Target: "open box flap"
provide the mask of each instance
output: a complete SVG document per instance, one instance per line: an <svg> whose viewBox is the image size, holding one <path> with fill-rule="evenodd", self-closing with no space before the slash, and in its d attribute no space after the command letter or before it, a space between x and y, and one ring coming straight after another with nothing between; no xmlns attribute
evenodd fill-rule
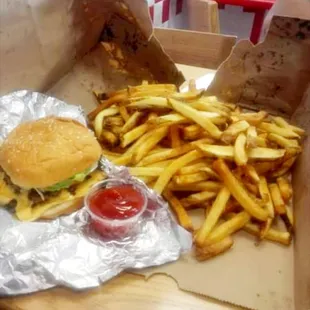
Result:
<svg viewBox="0 0 310 310"><path fill-rule="evenodd" d="M295 111L301 100L310 80L310 64L309 60L310 50L310 34L309 21L295 18L274 16L267 35L265 41L255 46L248 41L240 41L233 50L229 58L220 67L213 81L209 87L207 93L211 95L216 95L227 101L238 102L244 106L256 109L265 109L275 114L283 114L289 116Z"/></svg>
<svg viewBox="0 0 310 310"><path fill-rule="evenodd" d="M107 90L111 87L116 88L130 84L137 84L143 79L181 83L184 79L171 60L163 51L157 40L152 35L151 22L148 15L148 9L143 0L133 1L95 0L75 1L67 0L25 1L5 1L1 4L0 21L1 25L0 42L0 59L1 63L0 80L0 95L20 88L45 91L61 79L76 63L78 68L82 67L85 72L82 79L75 79L78 83L82 84L84 92L88 92L93 83L100 86L101 90ZM114 49L107 53L107 48L101 45L95 46L101 35ZM94 54L97 60L89 61L93 56L86 55L86 59L81 60L84 55L88 53L93 49L97 50ZM93 77L94 81L87 81L89 77Z"/></svg>

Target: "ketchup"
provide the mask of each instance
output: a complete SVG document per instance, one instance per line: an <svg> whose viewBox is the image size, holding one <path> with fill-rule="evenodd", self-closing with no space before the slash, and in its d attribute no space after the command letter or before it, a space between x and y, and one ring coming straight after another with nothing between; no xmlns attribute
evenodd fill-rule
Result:
<svg viewBox="0 0 310 310"><path fill-rule="evenodd" d="M141 193L136 190L132 185L121 185L110 188L104 188L100 189L91 197L89 202L89 206L92 212L99 217L114 220L122 220L130 218L138 214L142 210L144 202L144 198Z"/></svg>

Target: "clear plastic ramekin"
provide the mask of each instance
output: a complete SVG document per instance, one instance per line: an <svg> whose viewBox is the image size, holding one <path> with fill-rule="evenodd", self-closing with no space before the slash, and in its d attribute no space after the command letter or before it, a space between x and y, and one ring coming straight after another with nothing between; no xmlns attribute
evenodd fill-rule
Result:
<svg viewBox="0 0 310 310"><path fill-rule="evenodd" d="M122 180L114 179L106 179L94 185L84 199L84 203L87 211L90 216L90 224L93 229L103 237L116 239L123 238L129 235L137 233L139 228L138 222L142 215L146 209L148 200L145 191L142 186L135 184L127 183ZM90 205L90 201L94 194L96 194L99 190L107 188L112 188L116 186L120 186L122 185L131 185L136 191L140 193L143 198L141 209L138 213L133 216L129 218L121 219L113 219L106 217L102 217L95 214L91 209Z"/></svg>

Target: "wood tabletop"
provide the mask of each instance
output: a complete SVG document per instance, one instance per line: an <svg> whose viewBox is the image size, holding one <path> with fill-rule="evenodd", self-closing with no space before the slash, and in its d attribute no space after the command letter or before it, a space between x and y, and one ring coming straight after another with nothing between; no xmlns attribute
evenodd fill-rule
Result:
<svg viewBox="0 0 310 310"><path fill-rule="evenodd" d="M96 288L87 291L77 292L64 288L56 288L24 296L20 296L0 299L0 309L19 310L39 310L43 309L62 310L76 310L89 309L94 310L98 309L113 310L123 309L130 310L177 310L181 309L202 310L213 310L236 309L229 306L206 297L201 296L180 290L173 278L163 275L154 275L150 279L146 280L141 276L125 273ZM208 69L198 68L181 65L177 65L187 79L192 78L197 78L213 71Z"/></svg>

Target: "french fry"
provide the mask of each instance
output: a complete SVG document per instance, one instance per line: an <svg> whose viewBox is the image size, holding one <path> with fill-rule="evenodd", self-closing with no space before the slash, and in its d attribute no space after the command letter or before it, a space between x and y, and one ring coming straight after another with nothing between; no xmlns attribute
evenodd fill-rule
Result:
<svg viewBox="0 0 310 310"><path fill-rule="evenodd" d="M209 177L212 179L220 180L218 179L220 179L216 172L210 167L208 165L207 167L203 167L199 170L205 172L208 176Z"/></svg>
<svg viewBox="0 0 310 310"><path fill-rule="evenodd" d="M203 245L205 240L216 225L217 224L220 217L224 211L227 203L230 197L230 193L228 189L224 186L219 192L214 202L213 203L211 208L203 224L199 230L196 236L195 241L198 246L202 246Z"/></svg>
<svg viewBox="0 0 310 310"><path fill-rule="evenodd" d="M274 208L277 214L282 215L286 213L285 207L285 203L282 198L281 193L277 184L275 183L273 183L268 185L271 197L273 202Z"/></svg>
<svg viewBox="0 0 310 310"><path fill-rule="evenodd" d="M243 174L244 173L254 184L258 184L260 182L260 178L254 166L248 164L242 167Z"/></svg>
<svg viewBox="0 0 310 310"><path fill-rule="evenodd" d="M297 156L293 156L285 161L283 163L279 169L275 169L270 175L270 177L274 178L282 176L286 174L291 168L295 162L297 158Z"/></svg>
<svg viewBox="0 0 310 310"><path fill-rule="evenodd" d="M151 97L146 97L130 99L130 103L125 107L130 108L132 108L140 110L149 109L171 109L171 108L168 104L167 99L163 97L153 97L149 96Z"/></svg>
<svg viewBox="0 0 310 310"><path fill-rule="evenodd" d="M111 160L113 164L122 166L126 166L130 164L132 159L132 154L124 154L122 155L112 159Z"/></svg>
<svg viewBox="0 0 310 310"><path fill-rule="evenodd" d="M235 213L240 212L242 211L242 207L240 205L235 199L231 198L230 198L226 205L225 209L223 213L223 215L226 215L230 213Z"/></svg>
<svg viewBox="0 0 310 310"><path fill-rule="evenodd" d="M178 148L163 150L147 156L138 163L138 166L145 166L149 164L169 159L177 157L189 152L195 149L195 146L190 144L184 144Z"/></svg>
<svg viewBox="0 0 310 310"><path fill-rule="evenodd" d="M105 117L115 115L119 112L119 109L116 107L111 107L111 108L101 111L99 114L94 117L95 119L93 124L95 133L97 138L99 138L101 135L103 127L103 121Z"/></svg>
<svg viewBox="0 0 310 310"><path fill-rule="evenodd" d="M252 199L244 188L237 179L232 173L224 161L218 158L213 164L213 168L218 174L222 180L225 185L229 190L234 197L246 211L250 213L254 217L263 221L268 218L268 212L260 207L257 202Z"/></svg>
<svg viewBox="0 0 310 310"><path fill-rule="evenodd" d="M214 229L206 239L204 243L204 244L208 245L216 243L222 240L228 236L241 229L249 222L251 217L250 216L246 211L242 211L230 219L219 225Z"/></svg>
<svg viewBox="0 0 310 310"><path fill-rule="evenodd" d="M256 127L252 126L251 126L247 128L246 135L247 140L246 144L247 148L251 148L259 146L257 144L257 134Z"/></svg>
<svg viewBox="0 0 310 310"><path fill-rule="evenodd" d="M271 227L272 226L273 218L268 218L266 221L261 223L260 228L259 240L261 240L265 239L266 234L267 234Z"/></svg>
<svg viewBox="0 0 310 310"><path fill-rule="evenodd" d="M151 176L138 176L138 178L146 184L149 185L155 181L157 177ZM153 186L152 187L153 189Z"/></svg>
<svg viewBox="0 0 310 310"><path fill-rule="evenodd" d="M284 128L290 129L291 130L298 134L299 136L303 136L305 133L305 131L303 129L296 126L290 124L281 117L273 117L273 120L277 126Z"/></svg>
<svg viewBox="0 0 310 310"><path fill-rule="evenodd" d="M169 131L171 142L171 144L172 148L176 148L181 146L182 142L180 138L179 131L179 129L177 125L172 125L169 130L171 131Z"/></svg>
<svg viewBox="0 0 310 310"><path fill-rule="evenodd" d="M196 124L192 124L194 125L185 126L187 127L183 128L183 138L186 140L194 140L200 137L203 133L203 128L200 126Z"/></svg>
<svg viewBox="0 0 310 310"><path fill-rule="evenodd" d="M243 183L246 189L255 196L257 196L259 192L259 190L257 184L254 184L246 180L243 180Z"/></svg>
<svg viewBox="0 0 310 310"><path fill-rule="evenodd" d="M160 141L165 137L168 132L169 127L165 126L163 126L155 129L147 134L148 135L144 141L144 143L139 146L133 153L132 162L133 164L137 164L143 157L147 155L149 151L157 145L159 141Z"/></svg>
<svg viewBox="0 0 310 310"><path fill-rule="evenodd" d="M270 228L265 235L265 239L286 245L290 245L291 241L291 234L288 232L284 232L276 230L277 229ZM258 225L256 224L251 223L247 223L243 228L243 230L255 236L260 237L260 229Z"/></svg>
<svg viewBox="0 0 310 310"><path fill-rule="evenodd" d="M160 167L130 167L129 170L130 173L135 176L159 176L164 170L164 168Z"/></svg>
<svg viewBox="0 0 310 310"><path fill-rule="evenodd" d="M179 224L186 229L190 231L193 231L193 226L192 221L190 217L180 202L172 193L172 192L167 189L163 192L164 199L165 198L169 203L171 208L174 212L177 217Z"/></svg>
<svg viewBox="0 0 310 310"><path fill-rule="evenodd" d="M211 103L206 102L202 100L200 100L196 101L190 102L190 106L195 109L199 110L199 111L215 113L219 115L217 116L222 116L226 118L229 118L229 112L230 112L229 108L228 108L223 105L218 105Z"/></svg>
<svg viewBox="0 0 310 310"><path fill-rule="evenodd" d="M126 108L126 107L121 105L119 108L119 110L120 114L124 121L125 122L127 122L129 120L130 116Z"/></svg>
<svg viewBox="0 0 310 310"><path fill-rule="evenodd" d="M173 159L167 159L169 160L159 161L161 162L156 162L152 164L147 165L144 167L159 167L164 168L169 165L173 162ZM135 167L139 167L141 166L137 166Z"/></svg>
<svg viewBox="0 0 310 310"><path fill-rule="evenodd" d="M279 163L276 161L269 161L271 162L265 161L267 162L259 162L253 163L253 166L259 175L264 175L271 172L275 170L279 167Z"/></svg>
<svg viewBox="0 0 310 310"><path fill-rule="evenodd" d="M133 129L137 124L139 120L143 115L143 113L139 111L135 111L129 118L123 126L122 129L122 133L124 134Z"/></svg>
<svg viewBox="0 0 310 310"><path fill-rule="evenodd" d="M250 127L249 123L243 120L244 121L239 121L230 125L223 133L221 139L224 142L228 144L229 144L235 141L235 140L240 133L244 132Z"/></svg>
<svg viewBox="0 0 310 310"><path fill-rule="evenodd" d="M250 126L247 130L246 137L247 135L247 145L246 143L247 148L263 147L267 147L267 145L266 138L264 138L260 136L257 135L256 127L252 126Z"/></svg>
<svg viewBox="0 0 310 310"><path fill-rule="evenodd" d="M200 143L195 145L209 157L213 157L225 159L230 160L234 160L234 147L232 146L213 145L203 144ZM264 148L258 147L254 148L248 150L247 155L249 159L256 160L275 160L284 157L286 151L282 149L278 149Z"/></svg>
<svg viewBox="0 0 310 310"><path fill-rule="evenodd" d="M234 149L234 159L235 161L238 166L243 166L247 164L248 158L245 147L246 147L246 137L244 133L240 133L237 138L235 142Z"/></svg>
<svg viewBox="0 0 310 310"><path fill-rule="evenodd" d="M286 204L286 215L290 225L293 231L294 228L294 217L292 208L287 206Z"/></svg>
<svg viewBox="0 0 310 310"><path fill-rule="evenodd" d="M195 251L195 256L198 261L203 261L219 255L222 254L228 250L233 246L233 240L231 236L228 236L217 243L216 243L206 246L201 246L203 247L196 246Z"/></svg>
<svg viewBox="0 0 310 310"><path fill-rule="evenodd" d="M188 197L182 199L181 202L184 207L184 208L188 208L194 205L201 204L207 201L208 201L216 196L216 192L204 191L206 192L201 192L189 195Z"/></svg>
<svg viewBox="0 0 310 310"><path fill-rule="evenodd" d="M169 190L174 191L201 191L218 192L222 187L224 185L218 182L210 181L203 181L197 183L182 185L175 184L174 182L169 183L168 188Z"/></svg>
<svg viewBox="0 0 310 310"><path fill-rule="evenodd" d="M268 139L271 141L276 143L280 146L284 148L291 148L296 149L296 153L301 152L301 148L298 143L297 140L292 139L288 139L276 134L272 133L271 132L268 136Z"/></svg>
<svg viewBox="0 0 310 310"><path fill-rule="evenodd" d="M146 133L149 128L149 125L145 123L129 131L122 136L121 137L121 147L124 148L130 144L135 141Z"/></svg>
<svg viewBox="0 0 310 310"><path fill-rule="evenodd" d="M204 172L196 172L196 173L181 175L175 175L173 178L174 183L178 185L187 185L189 184L207 180L208 178L208 174Z"/></svg>
<svg viewBox="0 0 310 310"><path fill-rule="evenodd" d="M222 133L209 119L201 115L201 113L193 108L179 101L169 98L169 102L174 110L187 117L195 122L205 129L210 135L212 137L218 139L221 137Z"/></svg>
<svg viewBox="0 0 310 310"><path fill-rule="evenodd" d="M90 113L88 115L88 119L91 121L103 111L107 111L109 107L116 103L121 102L127 99L127 95L122 93L117 95L116 95L106 100L102 101L102 103L94 110Z"/></svg>
<svg viewBox="0 0 310 310"><path fill-rule="evenodd" d="M292 186L288 180L288 179L282 176L277 178L277 183L282 197L285 202L288 202L291 198L293 194L293 191Z"/></svg>
<svg viewBox="0 0 310 310"><path fill-rule="evenodd" d="M259 186L259 192L261 197L265 202L266 209L268 210L269 216L270 218L274 218L274 207L271 195L269 190L267 181L265 177L263 176L260 177Z"/></svg>
<svg viewBox="0 0 310 310"><path fill-rule="evenodd" d="M287 138L299 138L300 136L292 130L290 128L286 128L280 127L275 124L267 123L268 122L263 122L257 127L269 133L273 133L284 137Z"/></svg>
<svg viewBox="0 0 310 310"><path fill-rule="evenodd" d="M158 193L161 194L164 189L169 182L173 175L180 169L184 166L195 160L199 159L203 157L202 153L196 150L194 150L182 156L175 160L172 164L167 167L157 180L155 184L153 189Z"/></svg>
<svg viewBox="0 0 310 310"><path fill-rule="evenodd" d="M199 161L198 163L194 163L190 165L184 167L180 169L177 173L177 174L181 175L190 174L201 171L201 168L207 167L209 166L207 162L203 161Z"/></svg>
<svg viewBox="0 0 310 310"><path fill-rule="evenodd" d="M247 121L250 125L255 126L259 125L268 115L268 113L264 111L258 111L260 112L252 113L238 113L236 115L233 111L231 118L233 122L241 121L242 120Z"/></svg>
<svg viewBox="0 0 310 310"><path fill-rule="evenodd" d="M119 141L118 137L113 132L103 129L99 138L100 141L102 141L107 144L111 147L113 147L117 145Z"/></svg>
<svg viewBox="0 0 310 310"><path fill-rule="evenodd" d="M198 89L196 87L196 83L195 79L190 79L188 85L189 90L190 92L194 92Z"/></svg>
<svg viewBox="0 0 310 310"><path fill-rule="evenodd" d="M185 117L180 114L176 113L170 113L172 114L168 114L160 116L154 119L148 120L149 125L150 124L157 125L169 123L170 124L179 124L188 123L192 122Z"/></svg>

